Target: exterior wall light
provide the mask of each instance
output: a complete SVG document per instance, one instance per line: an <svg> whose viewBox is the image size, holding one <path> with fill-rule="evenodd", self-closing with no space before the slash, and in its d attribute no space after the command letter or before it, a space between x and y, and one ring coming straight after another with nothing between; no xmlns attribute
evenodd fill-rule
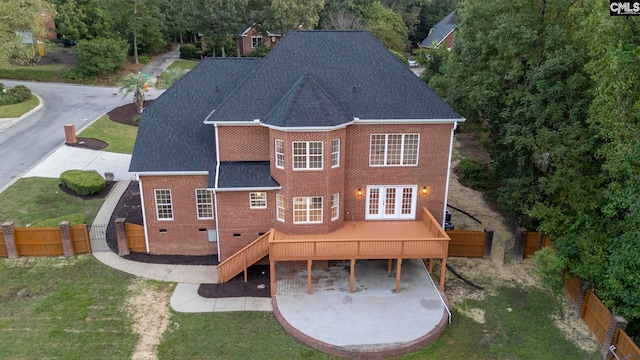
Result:
<svg viewBox="0 0 640 360"><path fill-rule="evenodd" d="M425 186L423 186L422 190L422 194L424 195L428 195L430 191L430 189Z"/></svg>
<svg viewBox="0 0 640 360"><path fill-rule="evenodd" d="M359 196L359 197L363 195L362 189L360 187L357 191L357 196Z"/></svg>

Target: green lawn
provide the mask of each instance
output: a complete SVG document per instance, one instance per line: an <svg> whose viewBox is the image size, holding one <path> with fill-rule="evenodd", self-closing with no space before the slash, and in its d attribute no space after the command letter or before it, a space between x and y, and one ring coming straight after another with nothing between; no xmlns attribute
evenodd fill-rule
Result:
<svg viewBox="0 0 640 360"><path fill-rule="evenodd" d="M137 127L121 124L110 120L107 114L105 115L77 135L78 137L93 138L107 142L110 145L104 150L107 151L117 153L132 154L138 129Z"/></svg>
<svg viewBox="0 0 640 360"><path fill-rule="evenodd" d="M30 99L21 103L9 105L0 106L0 118L10 118L19 117L26 113L34 108L39 105L39 99L33 94Z"/></svg>
<svg viewBox="0 0 640 360"><path fill-rule="evenodd" d="M126 312L127 287L133 280L132 276L99 263L95 258L86 255L68 259L48 258L23 258L11 261L0 259L0 276L2 283L0 290L0 348L4 359L130 359L138 339L132 331L132 321Z"/></svg>
<svg viewBox="0 0 640 360"><path fill-rule="evenodd" d="M591 353L584 353L562 335L553 323L548 314L555 311L553 300L548 293L536 288L500 287L495 294L482 301L466 300L462 306L485 310L486 323L480 324L453 309L453 320L441 338L420 351L401 357L401 359L548 359L592 359L597 360L601 358L597 349ZM171 323L159 348L159 359L206 358L213 356L217 359L334 359L325 354L307 347L287 335L271 313L227 313L189 314L173 313Z"/></svg>
<svg viewBox="0 0 640 360"><path fill-rule="evenodd" d="M87 223L91 224L105 199L84 200L68 195L59 189L60 180L53 178L24 178L19 180L0 194L0 222L15 221L16 226L20 227L69 214L84 213L87 217Z"/></svg>
<svg viewBox="0 0 640 360"><path fill-rule="evenodd" d="M190 60L178 59L173 62L167 69L167 70L175 68L179 68L184 70L188 70L193 68L200 62L195 60Z"/></svg>

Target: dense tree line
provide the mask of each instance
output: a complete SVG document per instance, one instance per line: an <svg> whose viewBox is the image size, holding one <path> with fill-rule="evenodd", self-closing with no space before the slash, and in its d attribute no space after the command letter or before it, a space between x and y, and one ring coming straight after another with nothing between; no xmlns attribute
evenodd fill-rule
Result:
<svg viewBox="0 0 640 360"><path fill-rule="evenodd" d="M490 177L494 182L490 190L497 201L523 225L549 233L559 254L571 273L585 279L613 312L626 317L636 328L640 317L640 60L640 19L633 17L613 17L609 15L608 1L583 2L567 0L465 0L458 9L459 23L453 51L433 57L443 61L428 77L429 81L468 121L467 128L480 127L487 136L487 147L491 154Z"/></svg>

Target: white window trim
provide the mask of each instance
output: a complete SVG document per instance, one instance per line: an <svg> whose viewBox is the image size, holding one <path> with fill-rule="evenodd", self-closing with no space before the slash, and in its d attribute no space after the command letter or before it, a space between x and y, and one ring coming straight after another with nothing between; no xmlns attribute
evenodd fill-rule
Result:
<svg viewBox="0 0 640 360"><path fill-rule="evenodd" d="M323 170L324 166L324 142L320 141L292 141L292 169L295 171L319 171ZM311 156L309 152L311 143L320 143L321 147L320 148L320 168L310 168L310 158ZM305 167L301 168L295 168L295 162L296 156L304 156L302 155L295 155L295 145L300 143L304 143L306 145L305 158Z"/></svg>
<svg viewBox="0 0 640 360"><path fill-rule="evenodd" d="M158 221L170 221L174 219L174 215L173 202L172 196L171 189L154 189L154 197L155 203L156 217ZM171 213L171 217L169 218L161 218L160 216L159 205L169 205ZM158 201L158 191L168 191L169 200L169 204L159 204Z"/></svg>
<svg viewBox="0 0 640 360"><path fill-rule="evenodd" d="M323 223L324 215L324 201L323 197L317 196L313 196L309 197L293 197L293 220L294 224L316 224ZM311 207L311 203L313 198L318 198L321 200L320 215L320 221L310 221ZM295 212L296 210L295 206L296 202L296 199L305 199L305 203L306 221L296 221L296 216Z"/></svg>
<svg viewBox="0 0 640 360"><path fill-rule="evenodd" d="M255 48L256 44L255 46L254 39L261 39L260 44L264 44L263 39L262 41L263 37L261 36L251 36L251 48Z"/></svg>
<svg viewBox="0 0 640 360"><path fill-rule="evenodd" d="M332 168L336 168L340 166L340 138L338 138L331 141L331 156ZM337 140L337 151L334 151L333 145ZM334 165L334 156L335 155L336 162Z"/></svg>
<svg viewBox="0 0 640 360"><path fill-rule="evenodd" d="M250 209L266 209L267 207L267 196L266 192L252 192L248 195L250 196ZM256 197L263 197L264 199L264 205L254 205L255 202L258 202L263 200Z"/></svg>
<svg viewBox="0 0 640 360"><path fill-rule="evenodd" d="M418 166L419 162L420 137L420 133L395 133L383 134L377 133L379 134L370 134L370 143L369 166L372 167L405 167ZM400 148L400 164L387 164L388 150L388 143L389 135L402 135L401 143ZM405 136L409 135L417 135L418 137L417 141L416 156L416 164L402 164L404 157L404 148ZM385 135L384 154L383 164L372 164L372 145L373 136L378 136L381 135Z"/></svg>
<svg viewBox="0 0 640 360"><path fill-rule="evenodd" d="M286 199L284 195L280 194L276 194L276 219L281 222L285 223L286 209ZM280 210L282 210L282 213L283 217L280 217Z"/></svg>
<svg viewBox="0 0 640 360"><path fill-rule="evenodd" d="M340 193L333 193L331 197L331 220L334 221L340 218ZM336 201L334 204L334 196ZM335 217L334 214L334 208L335 210Z"/></svg>
<svg viewBox="0 0 640 360"><path fill-rule="evenodd" d="M284 161L285 163L284 154L284 141L280 139L275 139L275 145L274 143L275 148L274 153L275 151L275 163L276 168L284 169ZM282 155L282 162L280 166L278 160L278 155ZM281 152L278 152L278 145L280 145L280 148Z"/></svg>
<svg viewBox="0 0 640 360"><path fill-rule="evenodd" d="M196 212L198 221L199 220L203 220L214 219L213 198L211 191L203 188L199 189L195 189L196 207ZM207 205L211 207L211 217L204 217L200 215L200 205ZM208 193L210 202L206 202L200 203L199 201L198 192L200 191L205 191Z"/></svg>

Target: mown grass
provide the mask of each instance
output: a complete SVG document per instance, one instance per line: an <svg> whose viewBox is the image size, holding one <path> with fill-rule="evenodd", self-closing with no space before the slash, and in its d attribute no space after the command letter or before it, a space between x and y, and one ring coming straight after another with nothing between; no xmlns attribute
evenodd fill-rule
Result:
<svg viewBox="0 0 640 360"><path fill-rule="evenodd" d="M45 258L21 258L17 260L0 260L0 277L2 281L0 292L0 345L2 359L130 359L138 337L132 332L132 320L126 312L125 300L128 295L127 288L132 280L132 276L105 266L90 256L79 256L71 259Z"/></svg>
<svg viewBox="0 0 640 360"><path fill-rule="evenodd" d="M105 199L83 200L77 197L68 195L59 188L60 180L55 178L24 178L19 180L0 194L0 222L14 221L18 227L34 224L52 218L57 218L64 215L81 213L87 215L87 223L92 223Z"/></svg>
<svg viewBox="0 0 640 360"><path fill-rule="evenodd" d="M178 68L185 70L188 70L193 68L200 62L195 60L190 60L178 59L173 62L167 69L167 70L171 69Z"/></svg>
<svg viewBox="0 0 640 360"><path fill-rule="evenodd" d="M104 150L107 151L117 153L132 154L138 129L137 127L121 124L110 120L107 114L99 119L87 128L79 133L77 137L91 138L98 139L108 143L110 145Z"/></svg>
<svg viewBox="0 0 640 360"><path fill-rule="evenodd" d="M52 69L41 69L45 66L33 67L22 67L4 68L0 68L0 78L4 78L18 80L26 80L46 82L67 82L69 81L64 79L63 74L65 70L60 70L58 64L54 65L51 65Z"/></svg>
<svg viewBox="0 0 640 360"><path fill-rule="evenodd" d="M591 353L582 352L556 328L549 314L555 311L553 300L548 293L536 288L500 287L497 292L481 301L467 300L461 306L485 310L486 323L480 324L453 308L453 321L438 340L417 352L399 358L402 359L550 359L601 359L596 349ZM189 314L173 313L171 319L172 324L165 334L159 349L159 359L205 358L212 355L217 359L335 359L330 356L305 346L287 335L271 313L233 313Z"/></svg>
<svg viewBox="0 0 640 360"><path fill-rule="evenodd" d="M0 106L0 118L10 118L19 117L26 113L34 108L39 105L39 100L36 96L32 94L31 98L28 100L17 104Z"/></svg>

